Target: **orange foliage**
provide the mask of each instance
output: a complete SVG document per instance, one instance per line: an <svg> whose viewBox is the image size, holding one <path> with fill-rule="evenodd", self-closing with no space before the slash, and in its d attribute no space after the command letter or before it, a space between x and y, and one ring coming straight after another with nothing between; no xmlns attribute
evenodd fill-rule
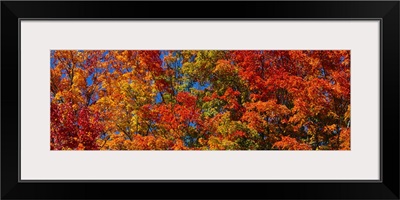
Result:
<svg viewBox="0 0 400 200"><path fill-rule="evenodd" d="M350 150L351 109L350 102L350 50L295 50L291 51L237 50L193 50L171 51L106 50L94 51L57 50L51 52L50 86L51 116L51 127L50 148L54 150L291 150Z"/></svg>

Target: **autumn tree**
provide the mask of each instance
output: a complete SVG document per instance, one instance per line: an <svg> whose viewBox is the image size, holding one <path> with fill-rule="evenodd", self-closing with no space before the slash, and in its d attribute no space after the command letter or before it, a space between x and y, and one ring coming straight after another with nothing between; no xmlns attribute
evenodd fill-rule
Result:
<svg viewBox="0 0 400 200"><path fill-rule="evenodd" d="M182 50L155 51L121 50L99 51L51 51L51 149L152 150L350 150L350 51L342 50L277 51L269 50Z"/></svg>

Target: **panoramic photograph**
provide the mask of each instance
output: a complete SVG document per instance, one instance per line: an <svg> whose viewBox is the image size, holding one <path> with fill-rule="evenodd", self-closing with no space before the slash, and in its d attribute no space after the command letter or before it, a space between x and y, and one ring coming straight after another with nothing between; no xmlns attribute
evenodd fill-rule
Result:
<svg viewBox="0 0 400 200"><path fill-rule="evenodd" d="M350 50L50 50L50 150L229 150L273 150L308 151L323 150L334 151L351 150L350 139L351 122L350 113Z"/></svg>

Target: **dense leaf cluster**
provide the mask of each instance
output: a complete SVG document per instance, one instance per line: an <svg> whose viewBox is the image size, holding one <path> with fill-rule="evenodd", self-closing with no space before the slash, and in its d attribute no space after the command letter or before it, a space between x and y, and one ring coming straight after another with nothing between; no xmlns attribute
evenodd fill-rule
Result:
<svg viewBox="0 0 400 200"><path fill-rule="evenodd" d="M51 51L51 149L58 150L240 150L350 150L350 51L334 50L305 51L301 50L280 51L266 50L227 51L217 50L149 51L127 50L76 51L70 50Z"/></svg>

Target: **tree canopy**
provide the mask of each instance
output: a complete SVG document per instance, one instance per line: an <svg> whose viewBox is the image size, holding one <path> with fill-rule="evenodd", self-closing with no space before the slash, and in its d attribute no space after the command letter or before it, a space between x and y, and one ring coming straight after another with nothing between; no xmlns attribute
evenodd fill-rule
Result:
<svg viewBox="0 0 400 200"><path fill-rule="evenodd" d="M50 146L52 150L350 150L350 51L346 50L172 50L165 51L133 50L52 50L50 58L51 82L50 86L51 122Z"/></svg>

